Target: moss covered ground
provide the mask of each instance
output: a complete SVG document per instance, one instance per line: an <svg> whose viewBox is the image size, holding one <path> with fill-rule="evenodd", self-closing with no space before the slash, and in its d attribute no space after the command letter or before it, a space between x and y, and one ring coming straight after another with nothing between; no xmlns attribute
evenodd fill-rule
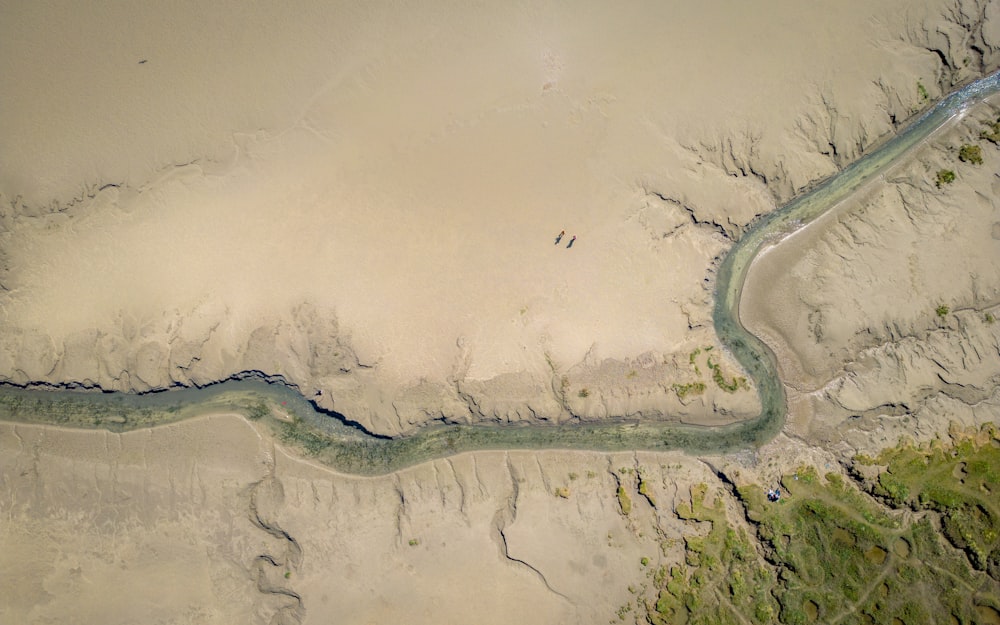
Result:
<svg viewBox="0 0 1000 625"><path fill-rule="evenodd" d="M807 466L781 479L781 500L769 501L766 486L751 484L728 490L700 485L691 490L690 501L675 506L677 515L691 526L684 545L684 561L649 571L649 582L636 592L635 609L624 614L640 623L665 624L730 623L743 625L773 623L801 624L822 623L906 625L949 624L1000 624L1000 552L997 495L1000 484L1000 437L992 426L975 435L922 447L902 446L885 451L878 458L857 458L850 478L839 472L822 475Z"/></svg>

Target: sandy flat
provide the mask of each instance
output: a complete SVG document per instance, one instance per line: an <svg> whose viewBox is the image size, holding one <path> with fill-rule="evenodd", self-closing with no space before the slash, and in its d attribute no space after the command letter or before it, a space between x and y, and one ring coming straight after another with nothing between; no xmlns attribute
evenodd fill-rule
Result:
<svg viewBox="0 0 1000 625"><path fill-rule="evenodd" d="M792 396L792 426L798 432L853 449L892 442L901 433L929 438L939 431L941 418L969 426L996 420L999 410L996 381L1000 371L1000 325L995 322L1000 304L1000 226L1000 206L997 201L1000 155L995 145L979 137L982 130L999 118L996 97L971 108L869 187L834 212L768 250L752 265L739 314L749 329L765 339L779 355L782 375ZM983 163L962 162L958 154L963 146L980 146ZM938 170L955 171L957 181L939 186L935 182Z"/></svg>
<svg viewBox="0 0 1000 625"><path fill-rule="evenodd" d="M380 478L364 479L339 475L288 456L240 417L220 415L123 435L0 423L5 521L0 528L0 622L55 623L74 613L84 622L247 623L396 622L571 623L604 621L631 597L626 587L646 578L641 557L660 559L656 527L679 536L684 524L670 511L674 498L686 496L685 481L708 478L707 469L681 455L496 452L462 455ZM629 519L620 514L615 473L622 467L642 468L664 509L653 509L625 482L637 503ZM566 498L554 493L566 487Z"/></svg>
<svg viewBox="0 0 1000 625"><path fill-rule="evenodd" d="M719 424L755 416L760 405L752 388L727 395L706 374L706 347L719 348L710 319L715 264L751 220L848 163L941 93L1000 64L1000 4L938 1L756 2L729 0L708 6L680 3L464 6L303 2L279 9L224 2L136 6L118 3L0 3L0 382L75 384L136 391L212 382L244 371L281 376L321 403L380 433L402 434L431 421L554 421L627 417ZM781 353L792 413L786 431L762 449L720 459L661 454L490 451L445 458L372 480L340 475L290 455L238 415L219 415L122 435L0 423L0 621L135 623L607 623L658 567L682 563L684 538L708 531L675 513L695 483L727 493L716 466L733 482L770 480L803 462L825 467L908 434L932 438L952 419L969 426L996 419L998 408L997 285L996 149L977 170L955 165L954 149L978 131L968 124L932 144L842 214L766 255L752 274L743 318ZM959 183L937 190L932 175L954 165ZM713 352L728 378L740 372L721 349ZM676 386L704 381L704 393L681 398ZM978 124L998 111L983 109L968 118Z"/></svg>
<svg viewBox="0 0 1000 625"><path fill-rule="evenodd" d="M142 10L102 3L79 15L45 3L5 8L1 53L9 86L1 97L0 193L5 199L2 377L18 383L41 379L136 391L217 380L245 370L282 376L374 430L395 434L434 417L456 420L695 415L751 416L757 407L751 392L728 396L711 387L703 396L681 402L671 386L695 381L686 357L693 348L715 344L709 321L712 264L749 220L850 159L923 104L917 82L933 97L949 83L976 75L981 59L968 47L992 35L996 20L965 26L936 2L857 2L832 12L788 0L760 6L731 1L708 8L682 3L629 6L444 8L407 5L355 7L305 3L280 15L197 3ZM943 72L936 52L944 36L955 69Z"/></svg>

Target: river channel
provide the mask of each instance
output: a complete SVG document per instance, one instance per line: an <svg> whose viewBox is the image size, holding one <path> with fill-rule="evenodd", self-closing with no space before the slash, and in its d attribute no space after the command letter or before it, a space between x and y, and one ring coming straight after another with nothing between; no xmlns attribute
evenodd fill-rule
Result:
<svg viewBox="0 0 1000 625"><path fill-rule="evenodd" d="M467 451L491 449L582 449L602 451L681 449L693 453L719 453L757 446L771 439L783 427L787 401L772 350L743 327L739 319L739 304L746 275L753 260L765 246L798 229L844 201L908 153L965 108L1000 91L1000 71L953 92L872 151L790 203L755 222L731 249L717 271L713 319L717 336L755 382L763 409L757 418L726 426L694 426L675 423L620 421L550 425L433 425L405 437L390 438L370 434L343 415L320 412L290 386L258 379L230 380L199 389L177 389L140 395L63 390L47 390L0 387L0 419L81 427L98 427L120 432L158 425L210 413L239 412L270 426L281 440L298 444L319 460L342 472L378 475L433 459Z"/></svg>

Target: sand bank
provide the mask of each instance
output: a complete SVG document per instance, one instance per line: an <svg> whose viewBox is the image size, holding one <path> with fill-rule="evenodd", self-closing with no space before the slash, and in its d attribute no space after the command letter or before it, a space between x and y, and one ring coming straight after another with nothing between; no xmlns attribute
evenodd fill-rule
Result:
<svg viewBox="0 0 1000 625"><path fill-rule="evenodd" d="M745 324L776 350L791 399L790 431L846 450L876 449L902 435L924 438L940 433L943 418L968 426L996 420L999 410L996 380L1000 373L1000 324L995 323L1000 305L1000 227L1000 205L996 202L1000 155L994 143L980 137L999 117L996 97L971 109L852 201L763 254L749 273L740 314ZM961 160L962 146L979 147L982 163ZM941 171L953 171L957 181L936 183Z"/></svg>
<svg viewBox="0 0 1000 625"><path fill-rule="evenodd" d="M387 477L366 479L344 476L290 457L240 417L219 415L132 433L85 432L22 424L0 424L0 461L2 465L6 522L0 528L0 621L29 623L74 617L87 622L268 623L327 622L386 622L573 623L606 621L630 597L627 586L646 578L641 557L661 561L655 526L679 538L685 524L671 512L672 502L687 495L677 483L710 478L706 467L681 455L486 452L437 461ZM622 516L616 491L620 480L636 502L630 516ZM636 469L642 468L657 509L636 492Z"/></svg>
<svg viewBox="0 0 1000 625"><path fill-rule="evenodd" d="M716 345L710 323L711 267L749 220L850 160L941 90L994 64L995 8L953 10L940 3L859 2L834 14L792 1L754 7L734 1L709 9L690 6L464 8L303 6L279 18L218 4L137 16L107 5L75 17L44 3L9 11L2 38L12 86L4 94L2 171L4 323L0 375L13 382L74 382L127 391L206 383L248 370L280 375L376 432L398 433L435 419L458 421L631 417L731 421L753 415L759 407L751 391L729 395L708 382L703 395L680 397L677 388L703 379L688 361L692 350ZM733 362L720 355L727 376L738 374Z"/></svg>

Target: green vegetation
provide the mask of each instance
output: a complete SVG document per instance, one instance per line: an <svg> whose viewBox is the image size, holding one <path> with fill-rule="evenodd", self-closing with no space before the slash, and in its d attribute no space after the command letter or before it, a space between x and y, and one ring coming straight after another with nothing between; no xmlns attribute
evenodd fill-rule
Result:
<svg viewBox="0 0 1000 625"><path fill-rule="evenodd" d="M956 178L955 172L951 170L942 169L937 172L936 177L936 185L939 189L945 184L950 184L954 182Z"/></svg>
<svg viewBox="0 0 1000 625"><path fill-rule="evenodd" d="M639 479L638 488L638 493L646 499L652 507L656 508L656 503L655 499L651 493L649 489L649 485L647 481L640 475Z"/></svg>
<svg viewBox="0 0 1000 625"><path fill-rule="evenodd" d="M630 514L632 506L631 499L623 486L619 485L617 491L617 495L621 511L626 516Z"/></svg>
<svg viewBox="0 0 1000 625"><path fill-rule="evenodd" d="M995 144L1000 143L1000 118L998 118L996 122L991 123L987 125L987 129L981 131L980 138L987 140Z"/></svg>
<svg viewBox="0 0 1000 625"><path fill-rule="evenodd" d="M706 387L704 383L700 382L692 382L694 383L678 384L674 384L672 388L680 399L683 399L689 395L700 395L705 391Z"/></svg>
<svg viewBox="0 0 1000 625"><path fill-rule="evenodd" d="M1000 480L1000 435L995 424L990 423L973 436L961 437L961 441L953 447L946 447L939 442L923 447L902 446L882 453L874 462L887 468L871 486L872 492L897 507L908 507L915 510L930 510L939 514L942 532L951 545L964 552L973 568L987 572L1000 581L1000 509L996 495Z"/></svg>
<svg viewBox="0 0 1000 625"><path fill-rule="evenodd" d="M935 310L935 314L939 317L943 317L947 316L951 309L946 305L938 305Z"/></svg>
<svg viewBox="0 0 1000 625"><path fill-rule="evenodd" d="M726 392L731 393L741 389L745 390L749 390L749 386L745 377L737 376L733 378L731 382L726 380L721 371L721 366L713 362L710 357L707 362L708 366L712 371L713 379L719 388Z"/></svg>
<svg viewBox="0 0 1000 625"><path fill-rule="evenodd" d="M922 83L922 82L918 80L917 85L917 91L920 98L922 102L927 102L929 99L929 94L926 88Z"/></svg>
<svg viewBox="0 0 1000 625"><path fill-rule="evenodd" d="M412 547L418 546L420 543L419 539L415 538L411 538L408 542L408 545Z"/></svg>
<svg viewBox="0 0 1000 625"><path fill-rule="evenodd" d="M1000 613L1000 507L995 496L1000 486L1000 432L993 423L972 434L952 433L957 442L951 447L940 442L922 447L902 445L873 458L856 458L856 482L836 472L820 476L813 468L803 468L780 479L781 500L768 501L767 486L748 484L736 489L736 500L744 509L734 517L727 516L722 494L702 484L692 488L690 502L677 505L677 515L693 524L685 539L683 561L648 572L652 586L643 586L636 596L637 621L655 625L709 623L737 625L775 623L802 625L817 623L862 623L885 625L936 623L995 623ZM914 516L900 515L900 508L921 512Z"/></svg>
<svg viewBox="0 0 1000 625"><path fill-rule="evenodd" d="M316 456L332 445L332 440L304 423L299 417L293 416L293 422L281 422L278 434L280 439L283 443L296 445L303 449L309 456Z"/></svg>
<svg viewBox="0 0 1000 625"><path fill-rule="evenodd" d="M962 162L968 162L973 164L980 165L983 163L982 150L979 145L967 144L960 147L959 158Z"/></svg>
<svg viewBox="0 0 1000 625"><path fill-rule="evenodd" d="M570 489L567 487L555 487L555 495L561 498L568 499L570 495Z"/></svg>
<svg viewBox="0 0 1000 625"><path fill-rule="evenodd" d="M685 562L648 572L654 587L641 594L637 601L648 623L663 625L678 623L707 624L771 623L778 612L778 603L770 593L777 581L774 572L763 559L745 529L736 529L728 522L721 497L713 495L710 499L705 483L692 487L690 503L678 505L677 515L692 523L692 533L685 537ZM707 533L695 532L694 526L709 526Z"/></svg>
<svg viewBox="0 0 1000 625"><path fill-rule="evenodd" d="M720 365L709 356L706 364L711 371L713 380L719 388L730 394L739 390L749 390L749 385L745 377L735 376L730 382L725 378ZM700 381L685 383L676 383L671 386L678 398L682 400L689 396L702 394L706 389L705 383ZM689 353L689 363L693 368L696 375L701 376L701 371L697 362L698 356L712 351L713 346L707 346L703 348L696 348Z"/></svg>
<svg viewBox="0 0 1000 625"><path fill-rule="evenodd" d="M690 365L694 368L695 374L700 376L701 372L696 362L696 358L701 352L701 348L695 348L689 355L689 361Z"/></svg>
<svg viewBox="0 0 1000 625"><path fill-rule="evenodd" d="M645 568L646 567L648 566L650 561L648 557L643 556L642 558L641 556L640 562L641 566Z"/></svg>
<svg viewBox="0 0 1000 625"><path fill-rule="evenodd" d="M478 449L530 449L571 448L603 451L668 450L720 453L755 446L775 435L784 414L772 409L757 419L734 426L704 427L654 421L638 423L614 421L531 427L487 425L437 425L426 427L412 435L390 439L371 436L335 424L331 419L311 412L311 408L291 391L262 383L234 382L196 391L183 391L178 395L142 396L59 391L54 393L0 387L0 419L30 423L57 424L69 427L100 428L115 432L131 431L209 414L234 413L263 415L254 423L269 430L280 441L339 471L364 475L383 474L433 459ZM267 406L267 415L258 406ZM280 404L280 411L270 409Z"/></svg>
<svg viewBox="0 0 1000 625"><path fill-rule="evenodd" d="M996 322L995 316L991 313L987 312L984 316L984 320L987 324L991 325Z"/></svg>
<svg viewBox="0 0 1000 625"><path fill-rule="evenodd" d="M264 417L271 416L272 412L265 402L261 401L256 401L250 408L247 413L247 417L252 420L258 420Z"/></svg>
<svg viewBox="0 0 1000 625"><path fill-rule="evenodd" d="M589 390L586 388L582 388L578 393L578 397L583 398L587 398L590 394Z"/></svg>

